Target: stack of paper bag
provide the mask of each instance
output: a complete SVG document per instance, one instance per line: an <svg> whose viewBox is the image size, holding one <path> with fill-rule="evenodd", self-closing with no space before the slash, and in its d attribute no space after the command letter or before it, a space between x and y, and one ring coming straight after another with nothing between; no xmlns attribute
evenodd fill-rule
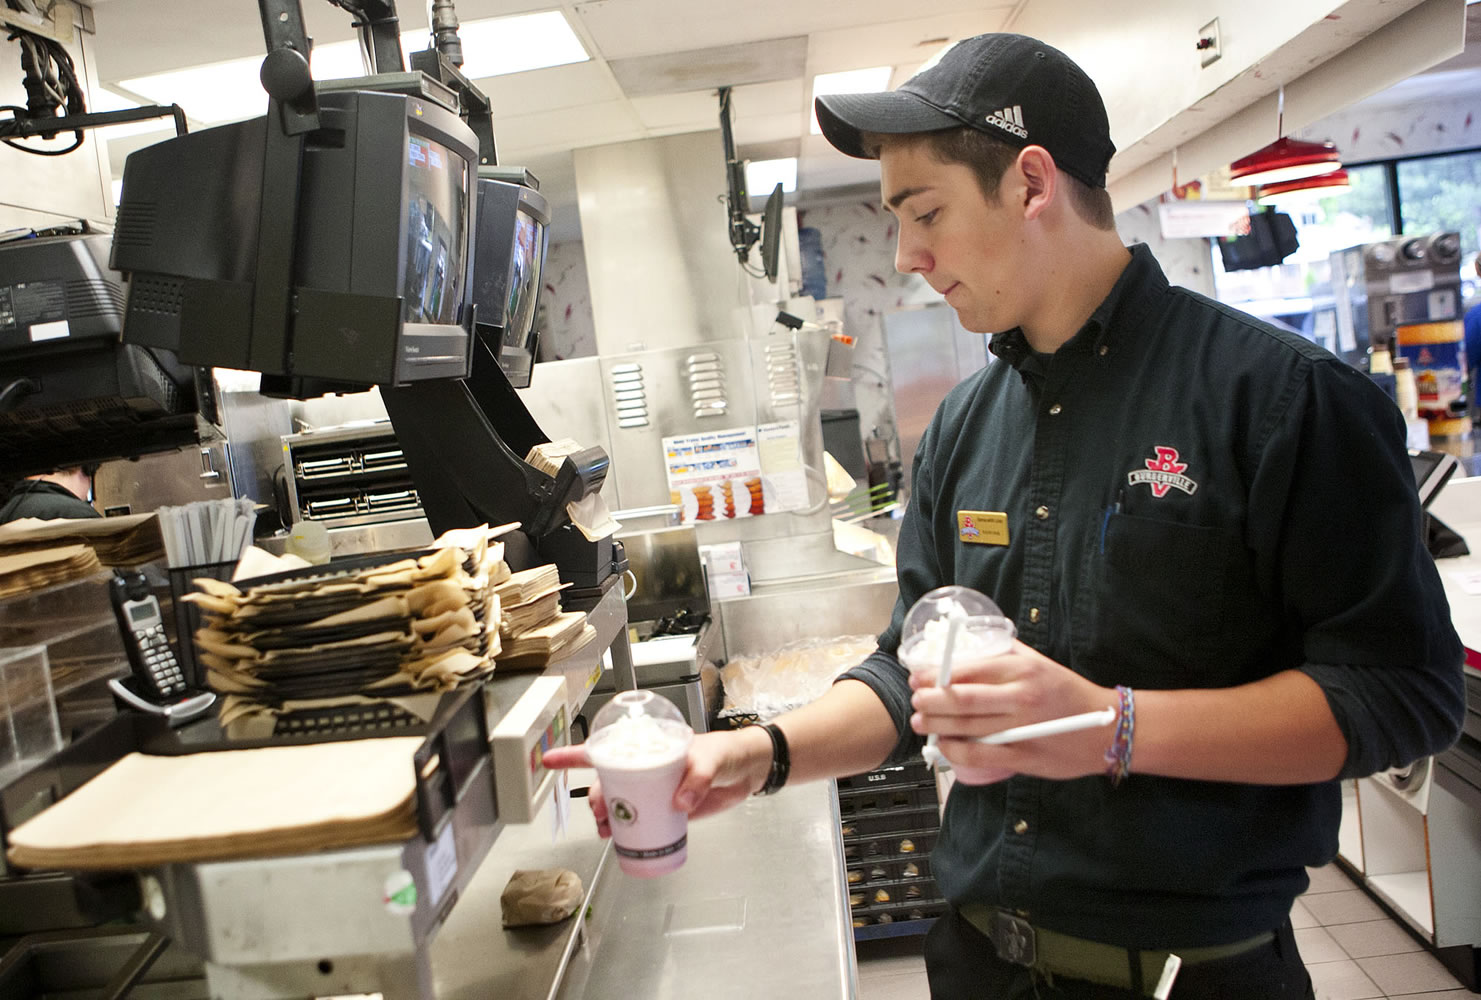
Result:
<svg viewBox="0 0 1481 1000"><path fill-rule="evenodd" d="M116 517L48 520L24 518L0 526L0 555L61 545L84 544L93 549L102 564L108 566L134 566L161 558L164 553L157 516L151 513Z"/></svg>
<svg viewBox="0 0 1481 1000"><path fill-rule="evenodd" d="M586 615L580 612L561 613L558 593L565 585L560 583L557 566L546 564L512 574L506 582L495 588L503 610L500 626L501 648L497 661L502 668L542 667L553 660L580 647L596 633L586 623Z"/></svg>
<svg viewBox="0 0 1481 1000"><path fill-rule="evenodd" d="M517 668L542 667L580 648L595 636L595 629L586 623L586 615L581 612L559 613L551 620L537 627L518 634L505 641L498 662L501 667Z"/></svg>
<svg viewBox="0 0 1481 1000"><path fill-rule="evenodd" d="M509 575L501 542L490 541L486 527L444 535L431 552L357 568L311 567L286 578L232 583L208 579L194 581L201 592L186 596L203 610L202 627L195 635L198 661L206 667L209 686L222 693L221 722L234 737L259 734L260 728L239 724L254 719L262 726L287 713L365 706L388 700L424 720L431 717L439 694L487 676L500 649L500 604L494 588Z"/></svg>
<svg viewBox="0 0 1481 1000"><path fill-rule="evenodd" d="M539 627L560 613L559 591L568 585L561 584L556 566L551 563L515 573L495 588L495 594L499 598L502 611L500 626L501 637L507 639L519 633Z"/></svg>
<svg viewBox="0 0 1481 1000"><path fill-rule="evenodd" d="M9 833L9 860L18 866L54 870L101 870L293 853L404 840L416 832L414 755L423 739L414 736L366 739L165 756L129 754L72 793Z"/></svg>
<svg viewBox="0 0 1481 1000"><path fill-rule="evenodd" d="M100 571L102 566L94 550L83 543L0 555L0 598L33 591L83 578Z"/></svg>

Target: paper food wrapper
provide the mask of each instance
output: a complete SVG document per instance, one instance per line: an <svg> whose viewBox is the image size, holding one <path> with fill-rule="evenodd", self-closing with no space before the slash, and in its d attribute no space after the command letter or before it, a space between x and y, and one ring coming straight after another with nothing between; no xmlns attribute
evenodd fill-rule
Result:
<svg viewBox="0 0 1481 1000"><path fill-rule="evenodd" d="M594 542L615 533L621 526L613 517L604 499L597 493L567 504L566 510L571 522L578 528L588 541Z"/></svg>
<svg viewBox="0 0 1481 1000"><path fill-rule="evenodd" d="M545 869L541 870L515 870L500 896L503 927L554 924L567 918L579 907L583 896L583 886L578 874L566 869Z"/></svg>

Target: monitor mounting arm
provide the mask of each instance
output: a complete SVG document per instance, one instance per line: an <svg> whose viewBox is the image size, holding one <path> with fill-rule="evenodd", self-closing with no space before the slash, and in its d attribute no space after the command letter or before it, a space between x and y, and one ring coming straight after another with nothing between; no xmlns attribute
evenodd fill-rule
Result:
<svg viewBox="0 0 1481 1000"><path fill-rule="evenodd" d="M746 162L737 157L732 131L732 87L719 87L720 124L726 169L730 242L743 266L747 263L751 249L761 237L761 229L747 218L746 213L749 206L749 197L746 184Z"/></svg>

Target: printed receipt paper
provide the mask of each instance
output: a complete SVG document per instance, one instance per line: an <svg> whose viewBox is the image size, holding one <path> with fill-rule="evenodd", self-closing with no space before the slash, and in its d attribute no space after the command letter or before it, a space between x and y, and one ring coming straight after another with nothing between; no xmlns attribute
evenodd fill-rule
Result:
<svg viewBox="0 0 1481 1000"><path fill-rule="evenodd" d="M416 831L414 754L423 739L413 736L340 741L317 744L205 752L173 757L131 753L11 833L9 859L18 866L72 870L98 870L290 853L406 839Z"/></svg>

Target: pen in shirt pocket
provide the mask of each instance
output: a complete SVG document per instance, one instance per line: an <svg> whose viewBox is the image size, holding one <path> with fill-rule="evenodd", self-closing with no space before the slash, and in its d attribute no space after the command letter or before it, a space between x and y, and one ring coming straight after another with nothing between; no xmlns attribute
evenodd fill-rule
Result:
<svg viewBox="0 0 1481 1000"><path fill-rule="evenodd" d="M1107 507L1103 515L1099 541L1099 548L1102 555L1105 551L1105 542L1107 529L1111 515L1121 513L1123 506L1125 492L1123 487L1117 491L1115 501Z"/></svg>

